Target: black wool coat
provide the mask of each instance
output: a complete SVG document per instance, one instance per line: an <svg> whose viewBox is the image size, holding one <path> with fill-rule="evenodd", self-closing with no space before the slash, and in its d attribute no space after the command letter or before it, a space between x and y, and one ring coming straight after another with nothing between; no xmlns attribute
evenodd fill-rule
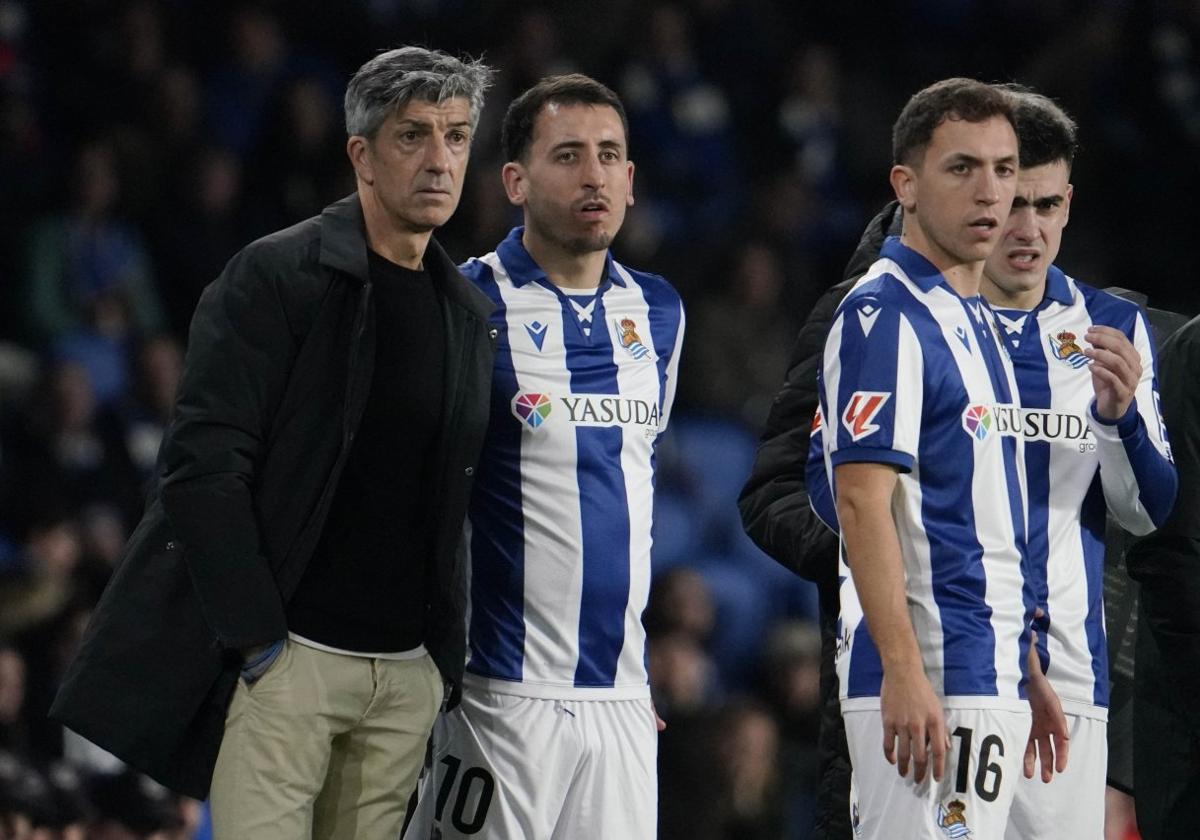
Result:
<svg viewBox="0 0 1200 840"><path fill-rule="evenodd" d="M285 606L312 556L370 391L376 343L404 324L375 324L362 211L357 195L351 195L307 221L254 242L234 257L200 299L191 327L185 368L173 419L160 452L160 481L103 595L51 710L51 716L167 786L197 798L206 798L241 660L238 649L286 636ZM474 470L488 419L495 332L487 325L493 303L461 275L433 238L423 260L440 294L446 339L443 428L435 449L431 502L436 575L427 600L427 648L445 678L457 686L465 658L465 586L461 538Z"/></svg>

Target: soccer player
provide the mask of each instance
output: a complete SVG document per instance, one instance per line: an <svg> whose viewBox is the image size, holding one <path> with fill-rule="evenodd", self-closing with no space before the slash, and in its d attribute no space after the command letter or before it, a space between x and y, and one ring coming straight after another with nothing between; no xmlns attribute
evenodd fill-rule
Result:
<svg viewBox="0 0 1200 840"><path fill-rule="evenodd" d="M1032 779L1033 753L1026 754L1025 779L1018 780L1007 839L1102 838L1107 757L1108 665L1103 616L1104 531L1106 507L1123 528L1141 536L1165 522L1175 498L1176 476L1159 412L1152 335L1145 316L1134 303L1077 282L1054 265L1070 212L1072 189L1069 179L1076 147L1075 123L1050 99L1022 89L1012 89L1021 162L1016 195L999 244L986 263L980 289L994 310L998 333L1015 368L1021 410L1017 432L1024 439L1029 512L1028 550L1038 610L1035 620L1038 660L1061 701L1068 723L1070 761L1051 785ZM1049 781L1056 763L1041 755L1042 781Z"/></svg>
<svg viewBox="0 0 1200 840"><path fill-rule="evenodd" d="M998 243L1016 191L1018 153L1010 100L993 87L968 79L946 79L911 97L894 125L892 185L903 211L903 234L885 241L878 260L838 308L826 345L820 381L824 452L841 527L843 556L850 577L843 581L838 663L843 713L853 766L851 803L854 831L863 838L1002 838L1032 723L1027 688L1041 699L1048 687L1039 673L1026 678L1034 600L1026 576L1024 487L1020 440L1002 432L1001 419L1013 416L1016 387L1011 365L995 336L991 315L978 293L984 262Z"/></svg>
<svg viewBox="0 0 1200 840"><path fill-rule="evenodd" d="M648 599L655 445L670 413L684 324L680 298L664 279L621 266L607 251L633 198L625 112L615 93L584 75L545 78L513 102L502 124L503 180L509 201L523 209L524 221L492 253L466 264L462 271L493 299L498 337L490 422L469 516L471 558L469 652L462 704L439 719L409 838L638 838L654 836L657 816L656 725L644 663L645 636L640 617Z"/></svg>

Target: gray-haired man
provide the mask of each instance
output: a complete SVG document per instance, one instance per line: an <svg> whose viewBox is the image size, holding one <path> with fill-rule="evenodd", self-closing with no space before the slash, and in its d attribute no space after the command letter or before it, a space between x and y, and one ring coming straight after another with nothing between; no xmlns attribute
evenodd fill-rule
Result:
<svg viewBox="0 0 1200 840"><path fill-rule="evenodd" d="M162 480L98 610L52 712L64 723L179 791L211 800L215 830L220 837L397 837L445 681L458 684L465 656L462 577L457 550L475 463L486 427L491 366L490 300L465 281L431 235L456 209L490 70L481 64L410 46L378 55L357 71L346 92L347 150L357 178L357 192L313 218L247 246L204 293L193 319L185 375L160 458Z"/></svg>

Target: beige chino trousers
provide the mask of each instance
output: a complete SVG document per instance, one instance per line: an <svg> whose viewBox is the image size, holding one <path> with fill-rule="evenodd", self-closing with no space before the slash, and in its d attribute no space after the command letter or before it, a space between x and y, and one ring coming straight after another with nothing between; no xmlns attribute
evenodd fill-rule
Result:
<svg viewBox="0 0 1200 840"><path fill-rule="evenodd" d="M252 685L239 680L227 715L224 738L217 759L210 797L215 840L393 840L399 835L408 802L425 755L426 742L444 693L440 674L428 655L410 660L371 659L326 652L288 640L270 668Z"/></svg>

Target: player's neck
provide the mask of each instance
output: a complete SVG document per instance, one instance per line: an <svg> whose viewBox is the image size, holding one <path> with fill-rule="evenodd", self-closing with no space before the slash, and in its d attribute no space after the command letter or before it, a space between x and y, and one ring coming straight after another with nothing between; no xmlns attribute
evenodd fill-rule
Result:
<svg viewBox="0 0 1200 840"><path fill-rule="evenodd" d="M985 271L980 282L980 292L993 307L1012 310L1031 311L1041 302L1044 296L1046 283L1044 274L1040 282L1031 288L1010 290L1002 287L993 281Z"/></svg>
<svg viewBox="0 0 1200 840"><path fill-rule="evenodd" d="M570 252L531 234L527 226L521 242L527 251L553 284L559 288L578 290L596 289L601 283L607 252L604 250L592 251L580 254Z"/></svg>
<svg viewBox="0 0 1200 840"><path fill-rule="evenodd" d="M375 198L372 191L359 188L359 194L364 216L364 225L368 244L372 251L394 263L412 270L421 270L423 257L433 230L415 230L391 216Z"/></svg>
<svg viewBox="0 0 1200 840"><path fill-rule="evenodd" d="M983 274L984 260L969 261L965 262L939 246L931 239L923 235L918 225L911 225L916 229L911 231L906 218L906 225L901 237L901 243L923 256L939 271L953 291L963 298L970 298L979 295L981 279Z"/></svg>

